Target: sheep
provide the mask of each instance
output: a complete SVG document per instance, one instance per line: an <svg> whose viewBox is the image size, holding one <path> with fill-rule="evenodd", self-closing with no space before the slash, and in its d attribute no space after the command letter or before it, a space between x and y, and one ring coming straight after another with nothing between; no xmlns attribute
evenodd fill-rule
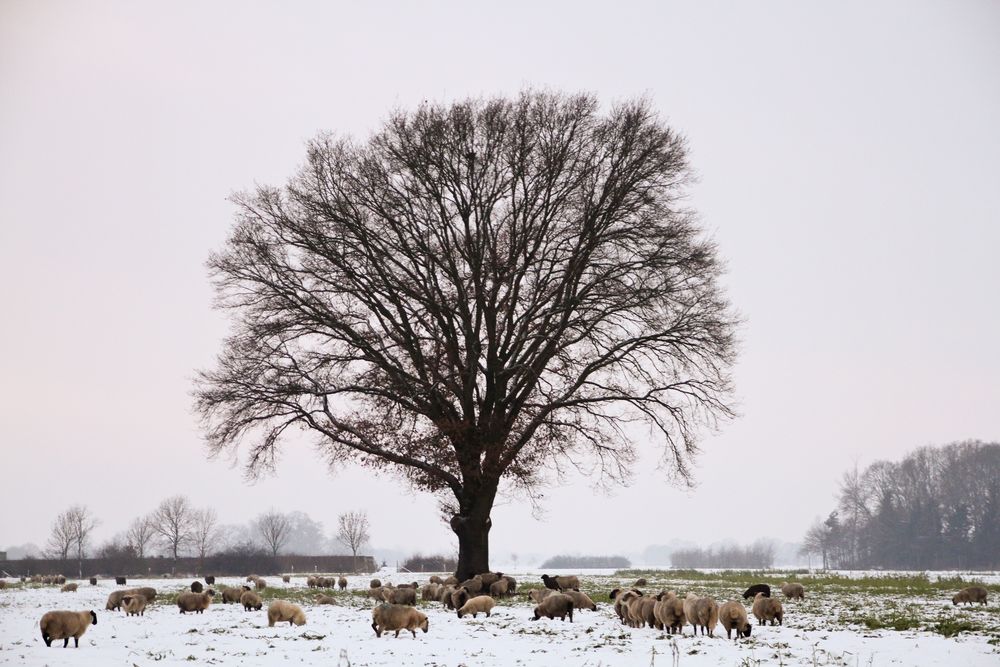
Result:
<svg viewBox="0 0 1000 667"><path fill-rule="evenodd" d="M246 590L240 595L239 603L243 606L245 611L257 611L261 610L263 603L261 598L258 594L251 590Z"/></svg>
<svg viewBox="0 0 1000 667"><path fill-rule="evenodd" d="M743 599L749 599L754 598L757 593L761 593L767 598L771 597L771 592L769 584L756 584L749 587L742 595Z"/></svg>
<svg viewBox="0 0 1000 667"><path fill-rule="evenodd" d="M487 589L494 583L499 580L503 578L503 572L488 572L477 575L482 582L484 588Z"/></svg>
<svg viewBox="0 0 1000 667"><path fill-rule="evenodd" d="M718 611L719 620L727 633L727 639L731 638L731 633L734 628L736 632L735 642L740 638L749 637L753 626L749 623L746 610L742 604L737 601L732 600L722 604Z"/></svg>
<svg viewBox="0 0 1000 667"><path fill-rule="evenodd" d="M515 578L505 574L502 578L508 582L508 594L512 596L516 594L517 588L517 582Z"/></svg>
<svg viewBox="0 0 1000 667"><path fill-rule="evenodd" d="M201 582L196 580L192 583L190 587L190 591L194 593L199 593L203 592L204 588Z"/></svg>
<svg viewBox="0 0 1000 667"><path fill-rule="evenodd" d="M456 589L451 595L449 609L460 609L468 600L471 596L465 587Z"/></svg>
<svg viewBox="0 0 1000 667"><path fill-rule="evenodd" d="M546 597L552 594L556 594L558 592L550 589L532 589L527 592L527 597L537 603L539 603Z"/></svg>
<svg viewBox="0 0 1000 667"><path fill-rule="evenodd" d="M91 610L78 612L61 610L58 611L50 611L44 614L39 623L43 640L47 646L51 646L52 639L64 639L64 648L68 646L68 641L71 636L74 640L75 648L79 647L79 638L85 633L90 625L97 625L97 614Z"/></svg>
<svg viewBox="0 0 1000 667"><path fill-rule="evenodd" d="M372 627L377 637L381 637L383 632L394 631L397 638L401 630L408 630L412 632L414 639L416 638L416 630L421 629L424 633L428 632L429 622L426 615L412 607L386 604L382 604L374 608L372 614Z"/></svg>
<svg viewBox="0 0 1000 667"><path fill-rule="evenodd" d="M288 621L290 625L295 625L300 626L306 624L306 617L302 609L298 606L282 600L275 600L269 606L267 614L269 627L273 627L276 622L281 622Z"/></svg>
<svg viewBox="0 0 1000 667"><path fill-rule="evenodd" d="M781 626L783 618L783 610L780 601L775 598L765 598L762 593L757 593L754 599L752 610L753 615L757 618L759 625L764 625L766 621L773 625L776 619Z"/></svg>
<svg viewBox="0 0 1000 667"><path fill-rule="evenodd" d="M642 596L642 592L635 589L624 591L616 588L610 592L609 597L615 603L614 608L615 612L619 619L623 624L627 622L626 613L627 605L633 598Z"/></svg>
<svg viewBox="0 0 1000 667"><path fill-rule="evenodd" d="M417 582L413 582L411 583L406 583L400 584L396 587L399 588L412 588L413 590L417 590L419 586Z"/></svg>
<svg viewBox="0 0 1000 667"><path fill-rule="evenodd" d="M470 595L478 595L484 590L484 582L480 575L476 575L476 576L461 583L459 587L467 590Z"/></svg>
<svg viewBox="0 0 1000 667"><path fill-rule="evenodd" d="M147 601L146 597L140 594L136 593L130 595L124 596L122 600L124 607L127 616L137 616L144 615L144 611Z"/></svg>
<svg viewBox="0 0 1000 667"><path fill-rule="evenodd" d="M264 579L258 578L254 580L255 588L258 590L262 590L266 588L266 582Z"/></svg>
<svg viewBox="0 0 1000 667"><path fill-rule="evenodd" d="M370 582L370 588L380 588L382 585L381 581L378 579L372 579Z"/></svg>
<svg viewBox="0 0 1000 667"><path fill-rule="evenodd" d="M308 587L313 588L317 587L318 582L318 578L314 576L309 576L306 582Z"/></svg>
<svg viewBox="0 0 1000 667"><path fill-rule="evenodd" d="M804 599L804 588L802 584L796 583L783 583L780 588L781 592L786 598L793 599Z"/></svg>
<svg viewBox="0 0 1000 667"><path fill-rule="evenodd" d="M979 603L983 605L987 605L987 598L988 594L986 589L980 586L971 586L963 589L956 594L952 599L953 605L957 605L963 603L970 605L974 603Z"/></svg>
<svg viewBox="0 0 1000 667"><path fill-rule="evenodd" d="M291 578L290 575L283 575L282 578L282 582L285 583L290 583Z"/></svg>
<svg viewBox="0 0 1000 667"><path fill-rule="evenodd" d="M383 600L391 604L416 606L416 590L408 587L398 587L400 588L390 589L383 588Z"/></svg>
<svg viewBox="0 0 1000 667"><path fill-rule="evenodd" d="M444 585L457 586L459 582L458 578L454 575L450 575L443 581Z"/></svg>
<svg viewBox="0 0 1000 667"><path fill-rule="evenodd" d="M78 583L67 583L61 587L60 592L77 592L78 587Z"/></svg>
<svg viewBox="0 0 1000 667"><path fill-rule="evenodd" d="M96 586L98 582L97 577L90 577L89 581L91 585L92 585Z"/></svg>
<svg viewBox="0 0 1000 667"><path fill-rule="evenodd" d="M346 578L342 576L340 576L337 582L338 586L341 591L346 590L348 583Z"/></svg>
<svg viewBox="0 0 1000 667"><path fill-rule="evenodd" d="M657 595L657 602L654 608L654 617L659 625L658 629L664 630L671 634L680 634L685 623L686 617L684 610L684 601L680 599L672 591Z"/></svg>
<svg viewBox="0 0 1000 667"><path fill-rule="evenodd" d="M155 600L157 596L157 592L155 588L149 587L139 587L141 588L132 589L132 592L143 595L146 598L147 602L151 602Z"/></svg>
<svg viewBox="0 0 1000 667"><path fill-rule="evenodd" d="M532 620L537 620L543 616L551 620L558 616L561 620L565 622L567 615L571 623L573 620L573 599L567 595L559 593L547 596L534 608Z"/></svg>
<svg viewBox="0 0 1000 667"><path fill-rule="evenodd" d="M562 591L568 589L579 590L580 585L578 577L574 575L550 577L549 575L543 574L541 578L546 587L555 590Z"/></svg>
<svg viewBox="0 0 1000 667"><path fill-rule="evenodd" d="M491 611L495 605L494 599L488 595L481 595L469 599L463 606L456 611L459 619L463 618L463 616L471 613L474 619L480 613L484 613L488 618L491 614Z"/></svg>
<svg viewBox="0 0 1000 667"><path fill-rule="evenodd" d="M508 591L508 582L504 579L499 579L490 585L489 589L490 597L499 598L507 595Z"/></svg>
<svg viewBox="0 0 1000 667"><path fill-rule="evenodd" d="M337 604L336 600L332 596L324 595L319 595L316 599L316 605L333 605Z"/></svg>
<svg viewBox="0 0 1000 667"><path fill-rule="evenodd" d="M719 619L719 607L715 600L707 597L704 597L699 599L695 605L695 617L697 621L697 626L700 626L703 635L707 633L710 638L714 636L714 631Z"/></svg>
<svg viewBox="0 0 1000 667"><path fill-rule="evenodd" d="M224 604L235 603L239 603L243 594L251 589L245 585L243 586L226 588L222 593L222 599Z"/></svg>
<svg viewBox="0 0 1000 667"><path fill-rule="evenodd" d="M251 574L246 577L246 581L247 583L251 583L255 581L255 580L259 578L257 574Z"/></svg>
<svg viewBox="0 0 1000 667"><path fill-rule="evenodd" d="M214 585L215 583L215 576L213 575L208 575L210 576L205 576L204 579L205 583L209 585Z"/></svg>
<svg viewBox="0 0 1000 667"><path fill-rule="evenodd" d="M126 585L126 577L116 577L115 582L116 580L116 585Z"/></svg>
<svg viewBox="0 0 1000 667"><path fill-rule="evenodd" d="M177 605L182 615L188 612L203 613L209 606L215 593L210 587L208 590L202 593L185 592L180 594L177 599Z"/></svg>
<svg viewBox="0 0 1000 667"><path fill-rule="evenodd" d="M631 627L643 627L648 624L651 627L655 627L656 621L654 613L654 609L656 602L655 598L648 596L634 596L626 603L626 616Z"/></svg>
<svg viewBox="0 0 1000 667"><path fill-rule="evenodd" d="M429 579L429 583L434 584L443 584L444 580L440 577L436 575L432 575Z"/></svg>
<svg viewBox="0 0 1000 667"><path fill-rule="evenodd" d="M106 605L106 610L118 610L121 608L123 596L133 593L136 591L118 590L109 594Z"/></svg>
<svg viewBox="0 0 1000 667"><path fill-rule="evenodd" d="M53 584L62 585L66 583L66 578L64 575L60 574L54 576L52 582Z"/></svg>
<svg viewBox="0 0 1000 667"><path fill-rule="evenodd" d="M449 585L443 585L439 588L437 600L445 605L446 608L450 609L454 609L451 603L451 599L452 595L455 591L454 587Z"/></svg>
<svg viewBox="0 0 1000 667"><path fill-rule="evenodd" d="M6 589L7 587L7 583L5 579L0 579L0 590Z"/></svg>
<svg viewBox="0 0 1000 667"><path fill-rule="evenodd" d="M587 594L579 591L568 590L565 594L570 596L574 602L574 608L578 610L588 609L592 611L597 611L597 605Z"/></svg>
<svg viewBox="0 0 1000 667"><path fill-rule="evenodd" d="M434 583L429 583L421 589L421 600L426 601L437 600L439 596L440 584Z"/></svg>
<svg viewBox="0 0 1000 667"><path fill-rule="evenodd" d="M644 578L640 578L636 580L636 581L633 585L633 587L645 587L647 584L647 580Z"/></svg>

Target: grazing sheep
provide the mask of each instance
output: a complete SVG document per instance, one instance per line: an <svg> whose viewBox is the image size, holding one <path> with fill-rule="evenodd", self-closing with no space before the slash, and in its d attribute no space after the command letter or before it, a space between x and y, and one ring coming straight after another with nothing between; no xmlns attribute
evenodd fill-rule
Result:
<svg viewBox="0 0 1000 667"><path fill-rule="evenodd" d="M480 575L476 575L476 576L461 583L459 587L467 590L470 595L478 595L484 590L484 582Z"/></svg>
<svg viewBox="0 0 1000 667"><path fill-rule="evenodd" d="M482 582L484 589L488 589L492 584L499 580L503 578L503 572L488 572L477 575Z"/></svg>
<svg viewBox="0 0 1000 667"><path fill-rule="evenodd" d="M67 583L61 587L60 592L77 592L78 587L78 583Z"/></svg>
<svg viewBox="0 0 1000 667"><path fill-rule="evenodd" d="M382 582L378 579L372 579L370 582L370 588L378 588L382 587Z"/></svg>
<svg viewBox="0 0 1000 667"><path fill-rule="evenodd" d="M282 578L283 583L290 583L291 578L290 575L283 575Z"/></svg>
<svg viewBox="0 0 1000 667"><path fill-rule="evenodd" d="M239 601L243 606L245 611L259 611L262 607L262 599L258 594L250 590L246 590L241 595Z"/></svg>
<svg viewBox="0 0 1000 667"><path fill-rule="evenodd" d="M440 577L436 575L432 575L429 579L429 583L434 584L443 584L444 580Z"/></svg>
<svg viewBox="0 0 1000 667"><path fill-rule="evenodd" d="M593 611L597 611L597 605L587 594L579 591L568 590L565 594L570 596L574 602L574 608L578 610L587 609Z"/></svg>
<svg viewBox="0 0 1000 667"><path fill-rule="evenodd" d="M755 597L757 593L761 593L767 598L771 597L771 590L769 584L756 584L749 587L742 595L743 599L750 599Z"/></svg>
<svg viewBox="0 0 1000 667"><path fill-rule="evenodd" d="M331 596L320 594L316 599L316 605L333 605L337 604L336 600Z"/></svg>
<svg viewBox="0 0 1000 667"><path fill-rule="evenodd" d="M144 615L144 610L148 600L141 594L136 593L130 595L124 596L122 600L124 607L127 616L137 616Z"/></svg>
<svg viewBox="0 0 1000 667"><path fill-rule="evenodd" d="M287 621L292 625L300 626L306 624L306 617L302 609L298 606L282 600L275 600L269 606L267 614L269 627L273 627L276 622L282 622Z"/></svg>
<svg viewBox="0 0 1000 667"><path fill-rule="evenodd" d="M695 607L698 600L698 596L692 592L689 592L682 603L686 621L693 626L694 634L697 635L697 617L695 613Z"/></svg>
<svg viewBox="0 0 1000 667"><path fill-rule="evenodd" d="M260 578L256 578L254 582L256 590L261 590L265 589L267 584L265 580Z"/></svg>
<svg viewBox="0 0 1000 667"><path fill-rule="evenodd" d="M457 614L460 619L465 615L471 613L475 619L478 613L485 613L488 618L491 614L491 611L495 605L494 599L487 595L482 595L476 597L470 598L462 607L457 610Z"/></svg>
<svg viewBox="0 0 1000 667"><path fill-rule="evenodd" d="M460 583L458 579L455 575L451 575L445 579L443 583L446 585L456 586Z"/></svg>
<svg viewBox="0 0 1000 667"><path fill-rule="evenodd" d="M754 599L752 610L753 615L757 618L759 625L764 625L766 620L770 625L774 625L775 619L781 626L783 618L783 610L780 601L775 598L765 598L762 593L757 593Z"/></svg>
<svg viewBox="0 0 1000 667"><path fill-rule="evenodd" d="M746 610L742 604L737 601L729 601L720 606L718 614L719 620L727 633L727 639L731 638L731 630L736 629L736 637L734 641L744 637L749 637L753 626L749 623Z"/></svg>
<svg viewBox="0 0 1000 667"><path fill-rule="evenodd" d="M243 593L251 590L250 588L244 585L239 587L229 587L222 591L222 599L224 604L235 603L240 603Z"/></svg>
<svg viewBox="0 0 1000 667"><path fill-rule="evenodd" d="M59 585L62 585L66 583L66 577L61 574L54 576L52 583Z"/></svg>
<svg viewBox="0 0 1000 667"><path fill-rule="evenodd" d="M457 610L461 608L468 600L471 597L468 590L463 587L455 590L451 595L449 608Z"/></svg>
<svg viewBox="0 0 1000 667"><path fill-rule="evenodd" d="M634 588L643 587L647 586L647 580L644 578L640 578L636 580L636 581L633 585Z"/></svg>
<svg viewBox="0 0 1000 667"><path fill-rule="evenodd" d="M643 627L648 624L650 628L655 627L656 623L654 612L656 601L652 596L635 596L630 599L626 605L626 616L631 627Z"/></svg>
<svg viewBox="0 0 1000 667"><path fill-rule="evenodd" d="M195 593L199 593L203 592L204 588L201 582L196 580L191 584L190 588L191 592Z"/></svg>
<svg viewBox="0 0 1000 667"><path fill-rule="evenodd" d="M421 589L421 599L424 601L438 600L439 596L440 584L434 583L429 583Z"/></svg>
<svg viewBox="0 0 1000 667"><path fill-rule="evenodd" d="M980 586L971 586L963 589L956 594L952 599L953 605L957 605L963 603L970 605L974 603L979 603L983 605L987 605L987 599L988 593L986 589Z"/></svg>
<svg viewBox="0 0 1000 667"><path fill-rule="evenodd" d="M505 574L502 578L507 581L508 585L508 594L512 596L516 594L517 590L517 582L515 578Z"/></svg>
<svg viewBox="0 0 1000 667"><path fill-rule="evenodd" d="M412 588L413 590L417 590L419 586L417 582L413 582L411 583L406 583L400 584L396 587L399 588Z"/></svg>
<svg viewBox="0 0 1000 667"><path fill-rule="evenodd" d="M543 574L541 578L546 587L555 590L562 591L568 589L579 590L580 585L578 577L574 575L550 577L549 575Z"/></svg>
<svg viewBox="0 0 1000 667"><path fill-rule="evenodd" d="M202 593L185 592L180 594L177 599L177 605L182 615L188 612L203 613L210 605L215 592L211 588Z"/></svg>
<svg viewBox="0 0 1000 667"><path fill-rule="evenodd" d="M318 578L314 576L309 576L306 582L308 587L313 588L317 587L318 582Z"/></svg>
<svg viewBox="0 0 1000 667"><path fill-rule="evenodd" d="M89 580L91 585L97 585L98 581L96 577L90 577L90 579Z"/></svg>
<svg viewBox="0 0 1000 667"><path fill-rule="evenodd" d="M414 639L416 638L416 630L421 629L424 633L428 632L429 623L426 615L411 607L386 604L382 604L374 608L372 614L373 621L371 626L375 632L377 637L381 637L383 632L394 631L397 638L401 630L408 630L412 632Z"/></svg>
<svg viewBox="0 0 1000 667"><path fill-rule="evenodd" d="M400 587L392 589L383 588L383 600L391 604L416 606L416 590L408 587Z"/></svg>
<svg viewBox="0 0 1000 667"><path fill-rule="evenodd" d="M116 585L126 585L126 577L116 577L115 582L116 580Z"/></svg>
<svg viewBox="0 0 1000 667"><path fill-rule="evenodd" d="M614 610L619 619L625 625L628 621L626 612L628 603L633 599L637 597L642 597L642 593L635 589L624 591L616 588L609 593L609 598L614 601Z"/></svg>
<svg viewBox="0 0 1000 667"><path fill-rule="evenodd" d="M251 583L255 581L255 580L259 578L257 574L252 574L247 576L246 581L247 583Z"/></svg>
<svg viewBox="0 0 1000 667"><path fill-rule="evenodd" d="M214 585L215 583L215 576L213 575L208 575L210 576L205 576L204 579L205 583L209 585Z"/></svg>
<svg viewBox="0 0 1000 667"><path fill-rule="evenodd" d="M6 589L7 587L7 583L5 579L0 579L0 590Z"/></svg>
<svg viewBox="0 0 1000 667"><path fill-rule="evenodd" d="M489 588L490 597L498 598L506 596L508 592L508 582L504 579L499 579L491 584Z"/></svg>
<svg viewBox="0 0 1000 667"><path fill-rule="evenodd" d="M346 578L342 576L340 576L337 582L338 586L341 591L346 590L348 583Z"/></svg>
<svg viewBox="0 0 1000 667"><path fill-rule="evenodd" d="M106 610L118 610L121 608L123 596L136 592L134 591L118 590L109 594L106 605Z"/></svg>
<svg viewBox="0 0 1000 667"><path fill-rule="evenodd" d="M71 636L74 640L75 648L79 647L79 638L85 633L90 625L97 625L97 617L95 612L91 610L80 612L60 610L45 613L39 623L43 639L47 647L51 645L52 639L64 639L64 648L68 646L68 641Z"/></svg>
<svg viewBox="0 0 1000 667"><path fill-rule="evenodd" d="M703 635L707 633L710 638L714 636L714 631L719 619L719 607L715 600L707 597L704 597L699 599L695 605L695 615L697 622L697 626L700 627Z"/></svg>
<svg viewBox="0 0 1000 667"><path fill-rule="evenodd" d="M573 620L573 599L567 595L559 593L547 596L534 608L532 620L537 620L543 616L551 620L555 617L558 617L565 622L567 615L571 623Z"/></svg>
<svg viewBox="0 0 1000 667"><path fill-rule="evenodd" d="M557 593L558 591L547 589L532 589L527 592L527 597L537 603L540 603L544 598Z"/></svg>
<svg viewBox="0 0 1000 667"><path fill-rule="evenodd" d="M142 595L146 598L147 602L151 602L155 600L157 596L157 592L155 588L149 587L141 587L136 589L132 589L132 592Z"/></svg>
<svg viewBox="0 0 1000 667"><path fill-rule="evenodd" d="M438 596L437 600L445 605L446 608L451 609L455 609L451 604L451 597L455 590L453 586L443 585L438 589Z"/></svg>
<svg viewBox="0 0 1000 667"><path fill-rule="evenodd" d="M783 583L780 588L781 592L786 598L793 599L804 599L804 588L802 584L796 583Z"/></svg>
<svg viewBox="0 0 1000 667"><path fill-rule="evenodd" d="M671 591L657 595L658 601L654 607L654 616L659 626L658 629L664 630L671 634L681 634L686 618L684 611L684 601L680 599Z"/></svg>

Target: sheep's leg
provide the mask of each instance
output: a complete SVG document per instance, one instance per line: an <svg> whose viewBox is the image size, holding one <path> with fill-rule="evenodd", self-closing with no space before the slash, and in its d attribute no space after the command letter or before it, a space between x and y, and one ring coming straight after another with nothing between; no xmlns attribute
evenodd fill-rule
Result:
<svg viewBox="0 0 1000 667"><path fill-rule="evenodd" d="M68 645L68 637L64 638L64 647L65 649Z"/></svg>

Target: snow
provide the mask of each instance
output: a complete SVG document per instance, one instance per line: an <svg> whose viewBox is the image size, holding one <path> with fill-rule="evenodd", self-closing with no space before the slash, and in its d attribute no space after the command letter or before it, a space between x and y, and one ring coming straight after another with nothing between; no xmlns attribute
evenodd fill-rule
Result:
<svg viewBox="0 0 1000 667"><path fill-rule="evenodd" d="M869 630L836 622L837 609L877 604L857 596L846 599L808 599L803 603L786 602L785 626L754 627L751 639L737 643L727 640L720 625L714 638L692 636L689 625L682 637L671 637L651 628L633 629L620 625L605 594L597 612L577 611L573 623L530 619L532 606L521 594L516 601L502 601L491 618L460 619L437 603L422 603L421 609L430 617L428 634L375 637L370 625L372 602L361 596L342 596L337 606L302 604L308 616L307 625L267 627L266 611L246 612L237 605L223 605L219 596L204 614L179 614L177 608L158 599L141 618L103 609L108 593L117 588L112 581L101 581L97 587L83 581L78 593L59 593L59 586L31 586L0 589L0 665L130 665L198 663L219 664L288 662L303 665L554 665L572 666L663 665L921 665L1000 665L1000 654L987 635L965 634L951 639L925 631ZM37 625L40 618L48 609L91 609L98 612L98 625L89 627L78 648L45 647ZM880 608L922 604L935 613L951 613L948 601L898 597L877 602ZM129 580L128 587L152 586L162 593L184 591L191 579ZM603 572L584 575L584 589L604 591L628 583ZM305 578L295 576L289 585L268 577L269 588L290 587L289 596L301 595ZM349 577L350 590L366 590L370 577ZM428 575L392 575L388 577L395 583L426 580ZM996 606L970 612L998 622ZM514 574L523 590L535 574ZM218 578L218 584L237 585L243 582L235 578Z"/></svg>

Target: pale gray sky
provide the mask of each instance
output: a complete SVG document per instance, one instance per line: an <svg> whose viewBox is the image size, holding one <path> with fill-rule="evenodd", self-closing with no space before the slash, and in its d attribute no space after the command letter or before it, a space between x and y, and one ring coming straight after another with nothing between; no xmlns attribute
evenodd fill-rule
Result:
<svg viewBox="0 0 1000 667"><path fill-rule="evenodd" d="M1000 438L1000 2L512 3L45 2L0 0L0 452L0 545L45 541L52 518L72 503L87 503L103 521L98 538L109 537L169 494L187 493L197 505L214 505L225 523L239 523L270 507L304 510L332 528L340 511L367 508L377 546L428 551L451 549L453 541L429 499L357 469L329 476L307 445L287 448L277 476L249 486L226 461L208 462L190 408L191 378L215 356L226 324L213 309L204 260L226 238L233 210L225 196L258 183L282 184L304 157L304 142L323 129L363 137L396 105L518 91L526 86L592 91L608 102L645 93L688 140L699 180L690 197L729 263L728 293L746 319L742 356L735 375L742 417L704 439L694 492L670 488L650 462L637 468L634 483L608 498L595 498L585 477L548 493L546 521L534 521L526 504L513 502L494 511L493 552L620 551L677 538L707 543L722 539L799 538L813 518L830 510L839 475L849 466L901 456L914 447L968 438Z"/></svg>

